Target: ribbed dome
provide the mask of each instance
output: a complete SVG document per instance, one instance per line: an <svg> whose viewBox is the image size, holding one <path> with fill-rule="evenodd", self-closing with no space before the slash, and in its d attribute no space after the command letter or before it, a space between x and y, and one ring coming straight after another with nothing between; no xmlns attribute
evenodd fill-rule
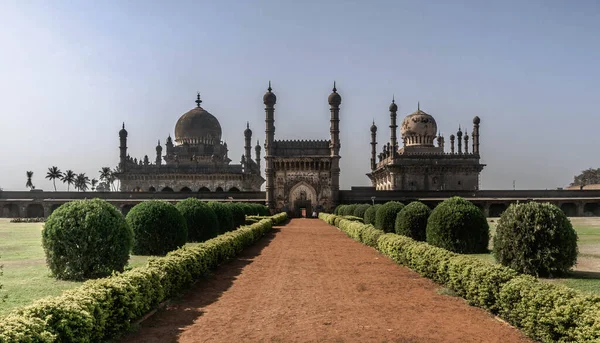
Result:
<svg viewBox="0 0 600 343"><path fill-rule="evenodd" d="M211 114L199 106L182 115L177 122L175 128L175 141L179 144L187 143L190 144L197 144L201 143L208 144L218 144L221 140L222 131L219 121Z"/></svg>
<svg viewBox="0 0 600 343"><path fill-rule="evenodd" d="M417 111L405 117L401 125L401 134L406 146L432 146L437 132L437 125L434 118L430 115L419 109Z"/></svg>

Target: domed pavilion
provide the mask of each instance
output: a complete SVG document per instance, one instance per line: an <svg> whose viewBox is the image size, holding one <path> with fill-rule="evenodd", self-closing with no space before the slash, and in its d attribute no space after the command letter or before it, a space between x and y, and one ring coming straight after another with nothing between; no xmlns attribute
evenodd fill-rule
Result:
<svg viewBox="0 0 600 343"><path fill-rule="evenodd" d="M218 119L201 106L202 101L198 93L195 107L182 115L175 124L174 141L169 134L165 144L165 155L160 140L155 148L156 153L152 162L147 155L142 158L133 158L127 154L127 132L124 126L119 133L120 139L120 159L117 177L120 181L122 191L154 192L159 191L190 192L251 191L260 191L261 186L265 181L260 172L260 144L255 145L255 157L251 156L252 133L247 122L245 133L245 152L241 158L240 164L231 164L227 143L222 140L222 130Z"/></svg>
<svg viewBox="0 0 600 343"><path fill-rule="evenodd" d="M404 118L400 126L400 138L404 146L400 147L396 134L398 127L396 123L398 107L393 99L389 107L390 115L390 140L382 147L381 152L377 155L377 127L374 121L371 127L371 172L367 174L376 190L407 190L416 191L463 190L479 190L479 176L485 165L480 163L479 144L479 138L480 118L476 116L473 120L473 130L471 134L472 146L469 150L469 134L463 133L459 125L457 133L450 135L450 152L445 151L445 138L440 134L434 117L422 110L417 105L417 110Z"/></svg>

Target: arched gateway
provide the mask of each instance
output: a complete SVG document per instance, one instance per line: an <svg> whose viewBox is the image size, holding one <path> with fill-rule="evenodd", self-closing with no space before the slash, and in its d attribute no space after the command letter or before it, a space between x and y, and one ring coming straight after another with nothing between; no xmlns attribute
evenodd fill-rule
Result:
<svg viewBox="0 0 600 343"><path fill-rule="evenodd" d="M305 182L301 181L292 187L289 193L289 197L288 202L290 205L290 210L294 216L299 217L304 216L309 217L318 204L318 200L316 191L312 186Z"/></svg>

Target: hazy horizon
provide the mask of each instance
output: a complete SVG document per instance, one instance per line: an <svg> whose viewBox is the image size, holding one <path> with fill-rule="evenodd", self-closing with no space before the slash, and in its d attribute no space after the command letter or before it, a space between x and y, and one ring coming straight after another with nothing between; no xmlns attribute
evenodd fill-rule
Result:
<svg viewBox="0 0 600 343"><path fill-rule="evenodd" d="M600 167L597 105L600 74L600 3L595 1L405 1L380 1L365 2L333 1L179 1L170 3L105 1L97 4L60 1L0 2L0 19L4 28L0 33L4 51L0 56L1 95L0 186L5 190L25 190L26 171L33 170L36 189L53 190L52 182L44 178L50 166L98 178L100 168L118 164L118 133L124 121L128 132L128 154L139 159L147 154L153 162L157 140L163 144L180 116L195 106L196 91L201 92L202 106L220 121L232 163L240 163L247 120L253 132L252 145L265 140L264 106L261 100L270 80L278 99L275 112L276 139L329 139L329 106L326 101L335 79L342 101L340 114L341 160L341 189L369 185L370 125L374 119L378 127L378 153L389 138L389 104L393 95L399 107L398 121L416 110L417 104L433 116L446 139L460 127L471 133L473 116L481 117L481 162L487 165L481 174L481 189L513 189L513 179L517 189L552 189L568 185L581 170ZM66 185L58 182L56 188L66 190Z"/></svg>

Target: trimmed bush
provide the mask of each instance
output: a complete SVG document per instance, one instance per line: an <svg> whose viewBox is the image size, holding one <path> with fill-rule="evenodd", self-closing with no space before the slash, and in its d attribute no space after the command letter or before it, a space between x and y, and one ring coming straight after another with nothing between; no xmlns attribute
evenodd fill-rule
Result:
<svg viewBox="0 0 600 343"><path fill-rule="evenodd" d="M234 229L233 214L230 209L226 204L219 202L215 202L214 201L206 203L211 207L215 213L217 217L219 224L219 233L221 234L230 231Z"/></svg>
<svg viewBox="0 0 600 343"><path fill-rule="evenodd" d="M372 206L371 206L365 210L364 219L364 223L367 224L375 224L377 210L383 205L380 204L376 204Z"/></svg>
<svg viewBox="0 0 600 343"><path fill-rule="evenodd" d="M352 214L352 216L359 217L363 219L364 221L364 217L366 210L372 205L368 204L360 204L356 206Z"/></svg>
<svg viewBox="0 0 600 343"><path fill-rule="evenodd" d="M452 197L439 204L432 212L428 220L426 232L426 239L429 244L451 251L464 254L475 253L485 253L488 251L489 233L489 226L485 217L479 208L470 202L460 197Z"/></svg>
<svg viewBox="0 0 600 343"><path fill-rule="evenodd" d="M375 222L374 226L378 229L382 230L387 233L394 232L394 228L397 214L401 211L404 206L401 202L391 201L386 203L377 209L376 213Z"/></svg>
<svg viewBox="0 0 600 343"><path fill-rule="evenodd" d="M570 221L561 209L549 203L528 202L530 203L513 204L502 214L497 224L493 248L496 261L519 272L537 276L554 276L566 273L575 265L578 253L577 242L578 237Z"/></svg>
<svg viewBox="0 0 600 343"><path fill-rule="evenodd" d="M79 280L103 277L109 275L114 271L123 271L129 259L129 255L133 242L133 233L120 212L111 204L103 200L94 199L92 200L77 200L62 205L49 216L42 231L42 244L45 252L47 264L53 275L59 279L68 280Z"/></svg>
<svg viewBox="0 0 600 343"><path fill-rule="evenodd" d="M133 253L137 255L164 255L170 251L182 246L186 243L188 231L186 221L183 215L179 212L175 206L165 201L153 200L149 200L140 203L134 206L128 213L126 217L127 222L133 230L134 236Z"/></svg>
<svg viewBox="0 0 600 343"><path fill-rule="evenodd" d="M245 224L245 212L242 204L240 203L227 203L226 205L232 213L233 229L237 228Z"/></svg>
<svg viewBox="0 0 600 343"><path fill-rule="evenodd" d="M264 205L255 203L237 203L243 206L245 214L251 216L269 216L269 212L268 208Z"/></svg>
<svg viewBox="0 0 600 343"><path fill-rule="evenodd" d="M357 222L363 223L363 218L361 217L359 217L348 215L344 216L341 217L344 219L354 221L359 221Z"/></svg>
<svg viewBox="0 0 600 343"><path fill-rule="evenodd" d="M186 222L188 231L187 240L189 242L203 242L218 235L219 225L217 217L212 208L205 203L196 198L189 198L179 202L175 206L183 216Z"/></svg>
<svg viewBox="0 0 600 343"><path fill-rule="evenodd" d="M339 214L339 215L348 216L349 216L353 215L354 211L357 206L356 204L348 204L343 208Z"/></svg>
<svg viewBox="0 0 600 343"><path fill-rule="evenodd" d="M432 210L426 205L420 202L415 201L404 207L397 215L395 223L395 233L409 237L418 241L426 241L426 235L427 221Z"/></svg>
<svg viewBox="0 0 600 343"><path fill-rule="evenodd" d="M346 205L341 204L337 206L336 207L333 212L334 214L339 215L341 214L341 211Z"/></svg>

